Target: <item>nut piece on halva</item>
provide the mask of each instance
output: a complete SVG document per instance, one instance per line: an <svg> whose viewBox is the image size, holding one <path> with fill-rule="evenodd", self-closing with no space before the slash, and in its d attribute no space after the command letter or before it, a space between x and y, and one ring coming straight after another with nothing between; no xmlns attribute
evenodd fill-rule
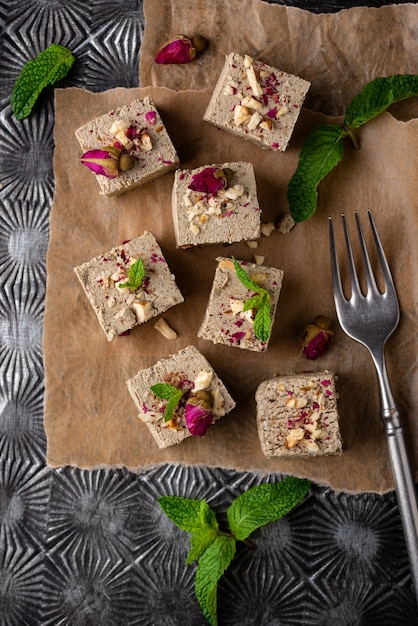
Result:
<svg viewBox="0 0 418 626"><path fill-rule="evenodd" d="M317 373L306 373L283 376L264 381L258 386L255 397L256 401L256 419L259 438L263 454L267 457L306 457L330 455L340 455L342 450L335 384L336 376L332 371L327 370Z"/></svg>
<svg viewBox="0 0 418 626"><path fill-rule="evenodd" d="M186 247L217 243L229 243L257 239L261 236L260 227L260 209L258 201L256 183L253 164L245 162L233 162L203 166L192 170L176 170L172 196L173 220L177 247Z"/></svg>
<svg viewBox="0 0 418 626"><path fill-rule="evenodd" d="M142 236L131 240L74 268L74 270L109 341L135 327L162 313L173 306L183 302L183 297L167 264L160 247L152 233L146 231Z"/></svg>
<svg viewBox="0 0 418 626"><path fill-rule="evenodd" d="M177 353L159 361L151 367L140 371L133 377L126 382L128 390L139 412L138 418L145 423L160 449L180 443L193 434L198 435L203 434L192 429L196 426L194 418L199 416L199 399L205 397L204 417L212 424L231 411L235 406L235 402L207 359L193 346L189 346ZM160 399L150 388L162 383L180 389L182 394L169 419L165 420L164 415L168 400ZM192 408L192 420L187 419L187 408Z"/></svg>
<svg viewBox="0 0 418 626"><path fill-rule="evenodd" d="M237 53L230 53L227 57L203 118L217 127L251 141L264 148L276 151L285 151L287 147L310 85L309 81L266 64L247 55L242 56Z"/></svg>
<svg viewBox="0 0 418 626"><path fill-rule="evenodd" d="M246 287L237 276L233 260L218 256L214 279L208 303L203 320L198 332L198 336L214 343L260 352L266 351L271 337L264 341L255 335L254 328L254 323L257 312L256 308L245 309L245 302L254 296L254 291ZM263 265L242 261L238 261L249 277L261 289L266 291L269 297L271 328L273 326L283 279L283 270Z"/></svg>
<svg viewBox="0 0 418 626"><path fill-rule="evenodd" d="M100 187L101 195L114 196L144 184L178 167L179 159L175 149L152 98L148 96L142 99L138 99L129 104L95 118L76 130L75 135L83 151L82 162L94 172Z"/></svg>

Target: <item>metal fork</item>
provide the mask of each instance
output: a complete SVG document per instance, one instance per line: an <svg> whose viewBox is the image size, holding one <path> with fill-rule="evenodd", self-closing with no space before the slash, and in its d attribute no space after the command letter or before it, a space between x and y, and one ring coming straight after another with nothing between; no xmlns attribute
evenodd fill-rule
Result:
<svg viewBox="0 0 418 626"><path fill-rule="evenodd" d="M364 266L367 294L362 293L356 271L353 253L345 217L342 217L351 286L351 298L345 298L339 267L332 219L329 217L329 226L332 278L337 317L342 328L348 336L364 345L370 352L376 369L380 392L381 412L395 486L398 504L409 557L412 577L415 593L418 600L418 512L417 495L413 475L406 448L399 412L394 400L387 375L384 351L386 341L398 325L399 319L399 306L393 279L370 211L367 211L385 283L385 290L382 294L378 289L369 257L359 217L356 211L355 216Z"/></svg>

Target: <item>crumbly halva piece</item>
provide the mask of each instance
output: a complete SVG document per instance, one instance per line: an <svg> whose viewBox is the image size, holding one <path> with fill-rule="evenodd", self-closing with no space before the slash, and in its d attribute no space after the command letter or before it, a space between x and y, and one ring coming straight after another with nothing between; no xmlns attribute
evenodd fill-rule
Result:
<svg viewBox="0 0 418 626"><path fill-rule="evenodd" d="M152 233L146 231L143 235L73 268L109 341L138 325L162 313L171 307L184 301L183 297L167 264L160 247ZM122 286L129 282L129 271L139 259L142 259L144 270L143 280L137 288Z"/></svg>
<svg viewBox="0 0 418 626"><path fill-rule="evenodd" d="M342 450L335 384L336 377L334 372L326 370L318 373L306 373L283 376L264 381L258 386L255 397L256 401L256 417L258 434L263 454L267 457L307 457L331 455L340 455Z"/></svg>
<svg viewBox="0 0 418 626"><path fill-rule="evenodd" d="M204 390L211 394L213 401L213 423L231 411L235 406L235 402L207 359L193 346L189 346L177 353L159 361L151 367L140 371L132 378L126 382L128 390L139 412L138 418L147 425L159 448L165 448L180 443L186 438L192 436L187 426L185 418L185 404L191 394ZM155 385L163 382L175 386L185 391L176 408L172 417L169 421L164 421L164 414L166 401L158 398L150 388Z"/></svg>
<svg viewBox="0 0 418 626"><path fill-rule="evenodd" d="M243 56L233 52L228 55L204 115L205 120L224 130L253 142L264 148L276 151L285 151L287 147L307 92L310 86L310 82L254 59L247 55Z"/></svg>
<svg viewBox="0 0 418 626"><path fill-rule="evenodd" d="M142 100L138 99L129 104L95 118L76 130L75 134L83 151L102 149L106 146L115 146L132 157L135 166L128 171L121 171L117 177L109 178L101 174L95 174L102 194L108 196L114 196L144 184L178 167L179 159L174 146L164 125L160 115L151 97L147 96Z"/></svg>
<svg viewBox="0 0 418 626"><path fill-rule="evenodd" d="M257 239L261 236L260 229L260 221L261 213L258 201L255 175L253 165L246 162L233 162L203 166L192 170L176 170L172 198L173 220L177 247L187 247L217 243L230 243ZM203 177L209 178L208 185L199 185L199 181L204 182ZM220 183L212 188L210 184L211 180ZM227 178L221 175L227 171Z"/></svg>
<svg viewBox="0 0 418 626"><path fill-rule="evenodd" d="M214 343L260 352L266 352L270 337L265 342L260 340L254 333L254 321L256 310L252 308L247 311L243 310L244 304L250 297L254 296L254 292L245 287L236 274L233 261L224 257L219 257L215 260L218 262L208 303L203 320L198 332L198 336ZM252 280L268 292L270 296L271 318L271 326L273 326L283 279L283 270L275 268L248 262L238 261Z"/></svg>

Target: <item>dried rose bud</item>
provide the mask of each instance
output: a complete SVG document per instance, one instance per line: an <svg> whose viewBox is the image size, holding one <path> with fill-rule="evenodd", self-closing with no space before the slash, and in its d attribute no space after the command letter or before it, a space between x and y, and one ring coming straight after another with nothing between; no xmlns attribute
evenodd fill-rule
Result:
<svg viewBox="0 0 418 626"><path fill-rule="evenodd" d="M303 342L302 344L303 352L309 360L314 360L323 355L328 349L333 333L329 328L330 324L329 319L322 315L316 317L314 324L309 324L306 328L303 337Z"/></svg>
<svg viewBox="0 0 418 626"><path fill-rule="evenodd" d="M213 421L213 415L212 404L213 400L212 395L208 392L203 391L196 393L196 395L189 398L185 406L185 419L188 428L192 436L204 436Z"/></svg>
<svg viewBox="0 0 418 626"><path fill-rule="evenodd" d="M84 153L81 158L81 162L92 171L96 174L100 174L109 178L114 178L118 176L121 171L128 171L134 167L134 160L129 154L123 153L116 146L106 146L101 149L90 150Z"/></svg>
<svg viewBox="0 0 418 626"><path fill-rule="evenodd" d="M192 176L192 179L188 188L194 191L207 194L213 196L217 194L222 189L226 188L228 181L228 173L221 169L214 167L207 167Z"/></svg>
<svg viewBox="0 0 418 626"><path fill-rule="evenodd" d="M160 49L155 58L155 62L161 64L183 64L188 63L195 59L197 54L205 49L207 45L207 40L199 35L194 35L191 39L184 35L178 35L169 41Z"/></svg>

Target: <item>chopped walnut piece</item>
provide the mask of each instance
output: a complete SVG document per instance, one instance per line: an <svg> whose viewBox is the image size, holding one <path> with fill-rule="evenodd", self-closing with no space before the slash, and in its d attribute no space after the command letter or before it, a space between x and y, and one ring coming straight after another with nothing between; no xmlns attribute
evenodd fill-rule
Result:
<svg viewBox="0 0 418 626"><path fill-rule="evenodd" d="M273 222L269 222L267 223L262 223L260 229L261 229L261 233L265 236L270 236L271 233L275 230L275 226Z"/></svg>
<svg viewBox="0 0 418 626"><path fill-rule="evenodd" d="M241 105L237 104L234 109L234 123L237 127L241 125L246 124L250 121L251 117L249 110L245 107Z"/></svg>
<svg viewBox="0 0 418 626"><path fill-rule="evenodd" d="M286 438L286 448L290 449L295 447L304 437L304 430L301 428L295 428L297 429L292 429L289 433Z"/></svg>
<svg viewBox="0 0 418 626"><path fill-rule="evenodd" d="M164 318L159 318L155 324L154 323L154 328L160 332L166 339L171 340L176 339L178 335L177 334L168 324Z"/></svg>

